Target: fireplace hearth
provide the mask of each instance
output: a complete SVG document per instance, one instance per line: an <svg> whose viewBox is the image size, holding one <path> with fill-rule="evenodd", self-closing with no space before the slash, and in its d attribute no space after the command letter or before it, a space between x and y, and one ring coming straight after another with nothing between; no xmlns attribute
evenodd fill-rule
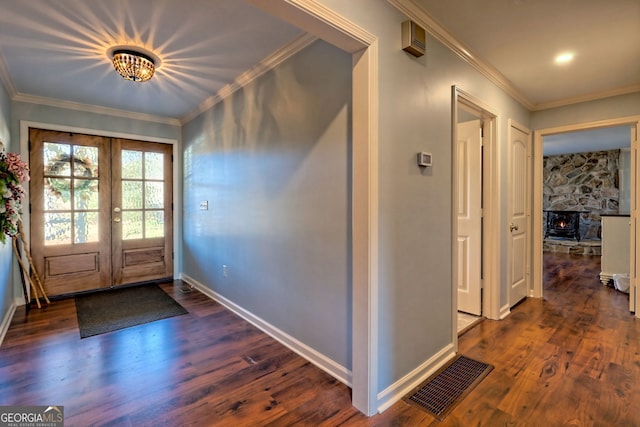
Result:
<svg viewBox="0 0 640 427"><path fill-rule="evenodd" d="M580 219L580 211L554 211L550 210L546 211L547 215L545 238L550 237L556 237L576 239L579 243L580 239L579 225Z"/></svg>

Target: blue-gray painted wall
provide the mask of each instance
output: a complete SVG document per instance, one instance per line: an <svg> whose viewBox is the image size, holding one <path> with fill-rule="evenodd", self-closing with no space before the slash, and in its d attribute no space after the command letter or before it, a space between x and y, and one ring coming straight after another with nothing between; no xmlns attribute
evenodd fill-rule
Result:
<svg viewBox="0 0 640 427"><path fill-rule="evenodd" d="M351 193L351 131L351 56L322 41L318 41L246 86L184 126L184 214L183 271L187 275L347 368L351 368ZM208 210L199 210L202 201L208 202ZM225 278L223 264L228 272Z"/></svg>
<svg viewBox="0 0 640 427"><path fill-rule="evenodd" d="M14 300L14 291L12 283L12 250L11 241L9 240L4 244L0 243L0 325L6 317ZM2 83L0 83L0 139L4 144L6 151L14 151L10 131L11 103L8 95Z"/></svg>

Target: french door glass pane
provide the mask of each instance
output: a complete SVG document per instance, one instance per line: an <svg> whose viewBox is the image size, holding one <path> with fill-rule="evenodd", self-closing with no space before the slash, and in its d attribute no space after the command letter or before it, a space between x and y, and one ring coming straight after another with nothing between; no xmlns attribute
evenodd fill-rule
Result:
<svg viewBox="0 0 640 427"><path fill-rule="evenodd" d="M53 178L48 178L44 194L44 205L45 211L52 211L71 210L71 205L70 195L71 193L71 179Z"/></svg>
<svg viewBox="0 0 640 427"><path fill-rule="evenodd" d="M145 152L145 178L155 180L164 180L164 155L161 153Z"/></svg>
<svg viewBox="0 0 640 427"><path fill-rule="evenodd" d="M44 213L45 245L52 245L94 242L99 240L98 213L100 208L98 197L98 147L92 147L59 143L45 142L43 146L44 172Z"/></svg>
<svg viewBox="0 0 640 427"><path fill-rule="evenodd" d="M143 156L142 157L143 153L139 151L123 150L121 156L122 154L122 179L142 179L143 164L142 160Z"/></svg>
<svg viewBox="0 0 640 427"><path fill-rule="evenodd" d="M122 209L143 209L143 204L142 181L122 181Z"/></svg>
<svg viewBox="0 0 640 427"><path fill-rule="evenodd" d="M137 239L143 239L143 232L142 211L124 211L122 214L122 240Z"/></svg>
<svg viewBox="0 0 640 427"><path fill-rule="evenodd" d="M79 177L83 177L90 178L88 177L98 178L98 147L78 146L74 146L73 148L74 154L73 161L74 176Z"/></svg>
<svg viewBox="0 0 640 427"><path fill-rule="evenodd" d="M98 212L76 212L74 217L75 235L75 243L85 243L98 241L99 237L98 233L99 229L98 224Z"/></svg>
<svg viewBox="0 0 640 427"><path fill-rule="evenodd" d="M71 166L71 145L67 144L49 143L45 142L43 146L43 154L45 169L45 175L52 176L70 176Z"/></svg>
<svg viewBox="0 0 640 427"><path fill-rule="evenodd" d="M146 211L145 214L145 237L149 238L158 237L164 237L164 211Z"/></svg>
<svg viewBox="0 0 640 427"><path fill-rule="evenodd" d="M164 182L145 182L145 202L144 207L147 209L162 209L164 204Z"/></svg>
<svg viewBox="0 0 640 427"><path fill-rule="evenodd" d="M44 213L45 233L45 243L49 245L71 244L71 226L72 222L70 213Z"/></svg>
<svg viewBox="0 0 640 427"><path fill-rule="evenodd" d="M75 204L74 206L75 210L97 210L99 207L98 180L74 179L74 200Z"/></svg>

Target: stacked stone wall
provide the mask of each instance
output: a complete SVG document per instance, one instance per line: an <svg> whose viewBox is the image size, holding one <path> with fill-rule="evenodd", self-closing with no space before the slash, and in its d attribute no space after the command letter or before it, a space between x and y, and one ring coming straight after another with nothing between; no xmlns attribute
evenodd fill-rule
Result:
<svg viewBox="0 0 640 427"><path fill-rule="evenodd" d="M618 214L619 197L618 164L621 150L604 151L548 156L543 158L543 206L544 210L575 211L581 211L580 226L580 235L583 240L600 240L601 214ZM546 228L546 215L543 215L544 224Z"/></svg>

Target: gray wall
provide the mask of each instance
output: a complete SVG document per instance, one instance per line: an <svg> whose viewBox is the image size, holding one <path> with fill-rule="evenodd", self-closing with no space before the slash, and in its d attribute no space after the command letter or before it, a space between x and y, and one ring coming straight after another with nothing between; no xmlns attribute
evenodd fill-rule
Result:
<svg viewBox="0 0 640 427"><path fill-rule="evenodd" d="M349 87L338 88L338 80L349 78L350 60L347 56L334 64L320 57L329 48L318 43L256 83L185 126L182 133L185 144L184 272L344 366L350 369L350 295L348 201L349 182L341 177L350 173L342 145L348 140L350 116L342 116L342 105L349 104ZM427 55L417 59L400 50L400 26L406 18L385 2L324 0L326 5L379 37L380 116L379 211L379 392L388 387L452 342L451 225L451 86L456 84L500 113L499 143L506 141L508 117L528 126L529 112L435 40L428 40ZM330 93L340 101L333 108L321 107L323 114L308 122L304 119L315 106L307 94L327 92L326 80L318 81L315 70L330 79L338 64L343 64ZM325 179L311 164L324 152L323 162L342 164L337 181ZM435 166L423 174L415 164L415 153L424 150L433 153ZM337 136L325 116L342 118ZM309 206L309 192L324 198L321 206ZM209 200L209 211L198 211L198 202ZM295 135L297 149L292 153L290 135ZM300 174L313 171L303 186ZM283 111L300 111L300 116L288 117ZM502 171L506 172L506 153L500 159ZM222 276L222 264L228 265L229 277ZM327 141L318 142L318 135L326 135ZM502 297L506 305L506 282ZM316 208L326 213L319 218ZM506 277L506 264L500 267ZM336 148L319 149L325 145Z"/></svg>
<svg viewBox="0 0 640 427"><path fill-rule="evenodd" d="M387 3L364 0L322 0L323 3L379 38L380 114L379 128L380 134L379 287L379 391L383 390L437 353L451 342L452 301L451 252L452 239L451 136L451 85L457 85L499 113L499 142L501 149L502 189L506 188L506 147L508 118L513 118L525 126L529 125L529 112L433 38L427 37L427 54L417 59L401 50L400 27L406 17ZM433 153L434 166L422 175L415 163L415 156L420 150ZM501 305L507 304L507 283L503 280ZM506 277L507 266L504 260L501 267L502 277ZM506 217L506 207L500 213L503 224ZM505 253L499 259L506 260Z"/></svg>
<svg viewBox="0 0 640 427"><path fill-rule="evenodd" d="M11 240L4 244L0 244L0 325L5 318L14 299L14 294L11 277L12 257L12 253ZM12 142L10 131L10 100L6 91L2 83L0 83L0 140L4 143L6 151L14 151L16 150Z"/></svg>
<svg viewBox="0 0 640 427"><path fill-rule="evenodd" d="M347 368L351 368L351 217L350 170L351 76L351 56L325 43L318 41L185 125L183 129L184 153L184 220L183 269L184 273ZM200 201L208 201L208 211L198 209ZM227 265L227 277L223 276L223 265Z"/></svg>
<svg viewBox="0 0 640 427"><path fill-rule="evenodd" d="M20 121L24 120L64 126L71 126L109 132L116 132L144 136L180 140L180 126L113 116L84 111L72 110L56 107L14 101L11 106L12 112L12 134L19 145Z"/></svg>

